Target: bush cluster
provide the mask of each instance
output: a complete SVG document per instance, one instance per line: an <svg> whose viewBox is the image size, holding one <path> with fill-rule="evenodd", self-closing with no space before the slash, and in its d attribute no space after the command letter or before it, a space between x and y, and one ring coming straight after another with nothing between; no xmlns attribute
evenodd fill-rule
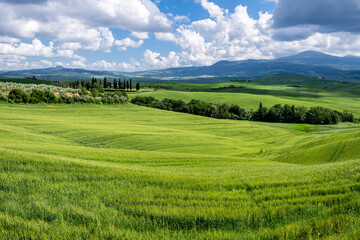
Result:
<svg viewBox="0 0 360 240"><path fill-rule="evenodd" d="M258 121L273 122L296 123L321 124L327 125L330 124L336 124L340 122L354 122L354 115L346 111L342 113L338 111L319 106L309 108L291 106L287 104L283 106L279 104L275 105L270 108L263 107L261 102L258 109L254 114L253 119Z"/></svg>
<svg viewBox="0 0 360 240"><path fill-rule="evenodd" d="M263 107L261 102L259 108L255 111L251 109L245 109L233 104L208 103L203 101L194 99L187 103L181 100L166 99L158 100L150 96L145 97L143 96L138 96L131 100L133 104L166 110L180 112L209 117L221 119L251 120L269 122L299 123L318 124L336 124L339 122L354 122L356 120L353 114L346 111L342 113L335 110L328 109L323 107L312 107L309 109L305 107L298 107L287 105L281 106L283 105L277 104L270 108Z"/></svg>
<svg viewBox="0 0 360 240"><path fill-rule="evenodd" d="M41 84L29 84L10 82L0 82L0 90L4 92L11 91L11 90L16 88L20 89L25 92L29 94L35 89L44 90L48 90L54 93L57 92L65 91L67 92L74 93L72 94L80 93L80 89L65 88L57 86Z"/></svg>
<svg viewBox="0 0 360 240"><path fill-rule="evenodd" d="M75 103L85 103L108 104L112 104L127 103L127 94L123 92L119 91L112 93L99 93L96 89L90 93L84 88L79 94L75 94L71 96L64 91L60 91L60 96L56 97L52 91L48 90L33 89L30 94L18 88L16 88L11 90L8 96L0 92L0 101L4 102L15 103L33 103L31 104L40 103L64 103L68 104Z"/></svg>

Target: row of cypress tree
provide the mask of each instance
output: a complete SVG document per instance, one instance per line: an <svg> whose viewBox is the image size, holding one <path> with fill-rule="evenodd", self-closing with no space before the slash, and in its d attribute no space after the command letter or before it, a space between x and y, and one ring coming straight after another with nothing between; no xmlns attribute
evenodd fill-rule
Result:
<svg viewBox="0 0 360 240"><path fill-rule="evenodd" d="M85 80L79 81L73 81L68 83L70 88L78 89L85 88L88 90L90 90L94 88L99 89L114 89L132 91L133 89L133 83L131 78L128 80L124 79L123 82L120 78L119 80L115 79L112 81L107 80L107 77L102 80L97 80L97 79L93 77L91 81L83 81ZM136 91L139 91L141 87L139 82L137 82L135 86Z"/></svg>

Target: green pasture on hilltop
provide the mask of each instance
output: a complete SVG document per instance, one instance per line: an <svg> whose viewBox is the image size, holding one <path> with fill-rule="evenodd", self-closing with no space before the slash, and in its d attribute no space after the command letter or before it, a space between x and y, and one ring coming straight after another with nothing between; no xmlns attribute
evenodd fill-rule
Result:
<svg viewBox="0 0 360 240"><path fill-rule="evenodd" d="M360 234L360 129L358 124L343 123L336 125L326 126L222 120L137 106L132 104L116 105L40 105L0 104L0 239L316 239L356 239ZM195 97L193 92L160 90L150 94L172 98L203 98L213 102L224 98L240 105L253 95L249 94L226 93L198 92ZM309 101L271 96L259 99L268 106L277 103L296 103L319 104ZM352 109L355 114L360 114L356 99L334 96L349 101L326 103L337 108Z"/></svg>

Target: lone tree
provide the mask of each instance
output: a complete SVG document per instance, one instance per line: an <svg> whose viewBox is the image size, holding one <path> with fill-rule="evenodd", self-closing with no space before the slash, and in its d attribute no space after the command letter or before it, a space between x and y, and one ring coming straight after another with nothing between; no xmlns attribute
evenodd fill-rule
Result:
<svg viewBox="0 0 360 240"><path fill-rule="evenodd" d="M118 87L117 81L118 80L114 79L113 84L114 89L117 89Z"/></svg>
<svg viewBox="0 0 360 240"><path fill-rule="evenodd" d="M139 91L140 89L140 83L138 81L136 85L136 90Z"/></svg>

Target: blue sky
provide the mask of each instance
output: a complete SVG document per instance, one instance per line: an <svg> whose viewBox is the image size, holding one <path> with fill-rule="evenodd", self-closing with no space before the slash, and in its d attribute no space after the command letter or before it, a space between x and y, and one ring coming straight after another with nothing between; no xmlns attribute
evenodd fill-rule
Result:
<svg viewBox="0 0 360 240"><path fill-rule="evenodd" d="M0 57L0 70L8 70L50 67L60 65L66 67L130 71L187 66L210 65L222 60L269 59L289 55L308 50L315 50L339 56L352 55L360 56L360 2L356 0L304 0L300 1L286 0L131 0L125 0L0 0Z"/></svg>

